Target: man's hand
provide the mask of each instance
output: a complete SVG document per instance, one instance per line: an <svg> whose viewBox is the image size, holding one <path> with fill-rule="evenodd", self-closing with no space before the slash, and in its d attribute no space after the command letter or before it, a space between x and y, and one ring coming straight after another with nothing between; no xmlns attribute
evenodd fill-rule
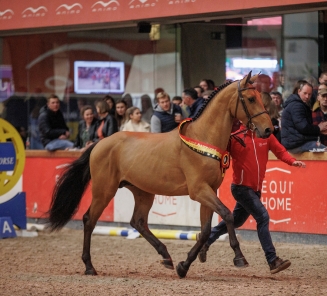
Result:
<svg viewBox="0 0 327 296"><path fill-rule="evenodd" d="M58 138L61 139L68 139L70 135L70 132L68 131L66 131L65 134L62 135Z"/></svg>
<svg viewBox="0 0 327 296"><path fill-rule="evenodd" d="M327 131L327 122L320 122L318 125L320 129L321 133L323 133Z"/></svg>
<svg viewBox="0 0 327 296"><path fill-rule="evenodd" d="M302 167L305 168L306 166L306 164L304 162L300 161L294 161L292 164L292 166L298 167Z"/></svg>

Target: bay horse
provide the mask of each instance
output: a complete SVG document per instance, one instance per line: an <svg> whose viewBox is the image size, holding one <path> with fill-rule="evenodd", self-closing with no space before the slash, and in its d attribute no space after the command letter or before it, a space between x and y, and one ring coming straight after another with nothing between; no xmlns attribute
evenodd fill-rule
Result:
<svg viewBox="0 0 327 296"><path fill-rule="evenodd" d="M99 217L115 195L118 188L126 187L133 193L135 201L134 211L130 223L157 251L162 257L161 264L170 269L174 269L173 262L164 244L152 234L148 227L148 214L153 203L155 194L170 196L189 195L191 199L200 202L200 212L201 232L200 237L188 254L186 260L179 263L175 268L180 279L185 277L191 264L210 235L213 212L219 214L226 221L231 247L235 252L234 265L238 267L246 267L248 264L241 251L234 229L232 212L217 198L217 190L223 179L223 174L229 162L229 155L227 149L231 132L233 119L237 118L257 133L258 137L268 137L273 130L270 118L264 108L260 95L252 85L258 75L251 76L251 72L240 81L228 82L214 91L202 108L194 118L186 120L177 128L170 132L157 134L132 132L118 132L92 145L76 160L69 165L60 177L54 189L49 211L48 226L51 231L61 229L73 216L91 179L92 179L92 203L83 217L84 235L82 258L86 268L85 275L98 275L92 264L90 255L91 235Z"/></svg>

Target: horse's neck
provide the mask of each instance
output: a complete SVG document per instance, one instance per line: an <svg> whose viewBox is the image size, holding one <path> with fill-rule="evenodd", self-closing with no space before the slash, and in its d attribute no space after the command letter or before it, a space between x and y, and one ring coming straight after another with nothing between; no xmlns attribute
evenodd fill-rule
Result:
<svg viewBox="0 0 327 296"><path fill-rule="evenodd" d="M187 130L187 136L197 140L220 148L221 149L226 149L228 144L229 139L231 132L233 119L231 118L231 114L229 108L229 98L217 98L212 99L208 106L204 109L202 114L200 115L198 119L189 126Z"/></svg>

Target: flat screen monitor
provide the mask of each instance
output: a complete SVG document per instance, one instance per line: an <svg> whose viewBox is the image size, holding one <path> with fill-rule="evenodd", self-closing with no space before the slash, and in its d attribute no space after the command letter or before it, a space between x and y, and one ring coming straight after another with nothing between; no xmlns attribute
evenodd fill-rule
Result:
<svg viewBox="0 0 327 296"><path fill-rule="evenodd" d="M95 61L74 61L74 89L75 93L79 94L102 93L122 93L125 91L124 78L125 78L124 71L124 62L117 62Z"/></svg>

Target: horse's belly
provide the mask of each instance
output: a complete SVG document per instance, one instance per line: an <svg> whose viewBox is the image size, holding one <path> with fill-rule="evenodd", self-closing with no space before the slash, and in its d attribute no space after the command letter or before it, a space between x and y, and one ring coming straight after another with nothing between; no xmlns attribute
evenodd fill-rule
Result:
<svg viewBox="0 0 327 296"><path fill-rule="evenodd" d="M143 176L135 177L129 182L133 185L147 192L160 195L175 196L184 195L188 195L188 189L185 180L174 179L167 176L163 178L157 178L150 175Z"/></svg>
<svg viewBox="0 0 327 296"><path fill-rule="evenodd" d="M167 164L148 161L142 165L129 167L128 171L123 170L125 173L122 174L121 179L126 181L139 188L147 192L155 194L165 195L172 196L183 195L187 195L188 191L184 175L181 170L177 167L172 167Z"/></svg>

